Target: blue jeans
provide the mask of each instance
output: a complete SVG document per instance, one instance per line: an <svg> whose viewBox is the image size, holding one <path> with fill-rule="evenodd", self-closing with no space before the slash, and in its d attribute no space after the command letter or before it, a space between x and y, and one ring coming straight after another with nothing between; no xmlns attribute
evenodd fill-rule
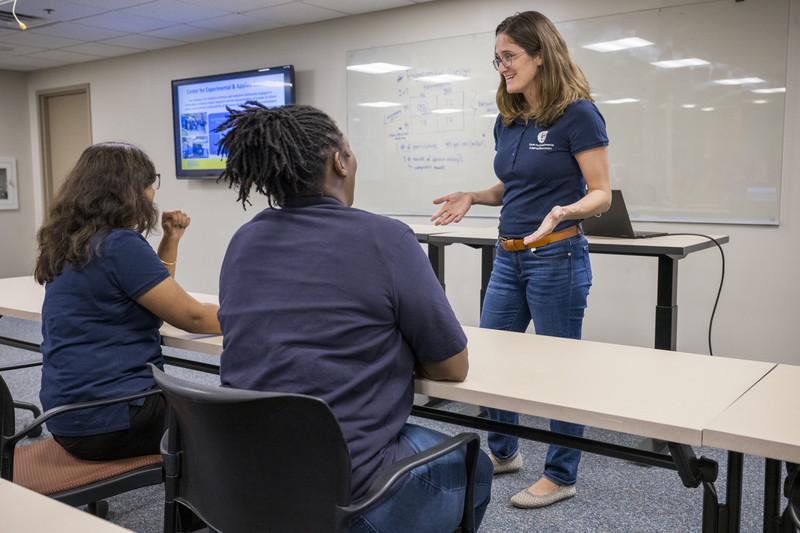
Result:
<svg viewBox="0 0 800 533"><path fill-rule="evenodd" d="M524 332L532 319L536 334L580 340L583 318L592 277L587 241L581 234L533 250L509 252L498 245L493 270L484 300L480 324L481 328L520 332ZM546 459L544 477L560 486L576 484L581 451L550 445ZM488 444L492 454L498 460L509 459L518 453L518 438L489 432ZM582 437L584 426L552 420L550 424L551 432ZM519 418L517 413L495 409L487 409L492 420L518 424ZM542 379L557 379L569 386L568 376L543 376Z"/></svg>
<svg viewBox="0 0 800 533"><path fill-rule="evenodd" d="M460 523L463 513L466 486L465 447L411 471L399 492L379 507L353 520L350 529L350 533L453 533ZM480 524L490 500L493 468L487 455L481 451L478 458L474 498L476 531ZM411 446L415 452L420 452L448 439L448 436L433 430L406 423L400 434Z"/></svg>

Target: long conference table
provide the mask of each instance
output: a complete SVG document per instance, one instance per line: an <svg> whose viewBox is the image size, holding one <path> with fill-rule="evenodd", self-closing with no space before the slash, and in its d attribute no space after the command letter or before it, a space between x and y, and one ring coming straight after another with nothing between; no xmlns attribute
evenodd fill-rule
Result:
<svg viewBox="0 0 800 533"><path fill-rule="evenodd" d="M464 327L469 340L470 373L463 383L415 379L415 393L644 436L670 442L670 455L587 439L555 434L545 430L508 424L415 405L415 415L477 429L497 431L545 443L560 444L585 451L678 471L685 487L704 485L703 532L739 532L741 509L743 452L768 457L780 467L780 461L800 462L800 426L795 422L800 394L800 367L635 347ZM40 321L44 290L29 277L0 279L0 315ZM163 345L212 355L222 354L222 336L194 335L165 324L161 331ZM725 503L720 503L713 484L716 479L716 462L694 456L691 446L710 445L728 450L728 471ZM542 376L560 375L569 372L574 386L567 390ZM780 501L779 482L766 487L765 501ZM774 531L776 508L765 509L765 531ZM215 301L216 296L192 293L201 301ZM497 368L516 368L515 372L497 372Z"/></svg>

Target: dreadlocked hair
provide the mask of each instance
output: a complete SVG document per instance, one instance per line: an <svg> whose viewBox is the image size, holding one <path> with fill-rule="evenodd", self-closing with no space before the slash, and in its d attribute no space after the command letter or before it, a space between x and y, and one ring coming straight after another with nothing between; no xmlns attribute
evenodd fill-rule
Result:
<svg viewBox="0 0 800 533"><path fill-rule="evenodd" d="M323 112L313 107L305 105L291 105L269 108L255 101L248 101L238 110L229 109L226 121L217 128L218 132L228 130L219 142L220 154L227 157L226 167L218 179L229 181L229 188L238 187L238 199L246 210L252 186L261 194L267 196L270 208L282 207L286 199L301 196L323 194L326 164L335 151L346 152L342 134L333 119Z"/></svg>

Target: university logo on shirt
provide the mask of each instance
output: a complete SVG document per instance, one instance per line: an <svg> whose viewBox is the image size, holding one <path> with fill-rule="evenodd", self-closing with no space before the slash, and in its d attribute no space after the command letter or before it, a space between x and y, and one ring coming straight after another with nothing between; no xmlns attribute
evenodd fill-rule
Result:
<svg viewBox="0 0 800 533"><path fill-rule="evenodd" d="M529 150L552 150L554 145L552 144L544 144L547 136L548 132L547 130L540 132L537 137L538 144L534 143L529 143Z"/></svg>

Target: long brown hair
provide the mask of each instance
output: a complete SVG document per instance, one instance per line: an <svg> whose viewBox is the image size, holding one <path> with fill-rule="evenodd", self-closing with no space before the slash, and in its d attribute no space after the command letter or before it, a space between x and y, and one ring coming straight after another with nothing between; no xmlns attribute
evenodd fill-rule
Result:
<svg viewBox="0 0 800 533"><path fill-rule="evenodd" d="M158 229L158 210L144 192L156 179L154 164L142 150L130 144L114 142L96 144L86 149L64 181L52 202L44 222L37 235L39 251L34 272L35 280L41 284L53 281L62 271L65 264L77 269L99 256L101 245L112 229L124 228L147 232Z"/></svg>
<svg viewBox="0 0 800 533"><path fill-rule="evenodd" d="M507 92L505 78L501 75L496 100L504 124L507 125L517 118L531 119L543 127L550 127L561 117L569 104L580 99L592 101L589 85L582 71L572 59L566 44L558 31L548 18L536 11L526 11L507 18L497 26L496 35L504 34L524 50L531 57L541 54L543 63L539 68L534 80L537 100L535 109L530 109L524 95L519 93L511 94Z"/></svg>

